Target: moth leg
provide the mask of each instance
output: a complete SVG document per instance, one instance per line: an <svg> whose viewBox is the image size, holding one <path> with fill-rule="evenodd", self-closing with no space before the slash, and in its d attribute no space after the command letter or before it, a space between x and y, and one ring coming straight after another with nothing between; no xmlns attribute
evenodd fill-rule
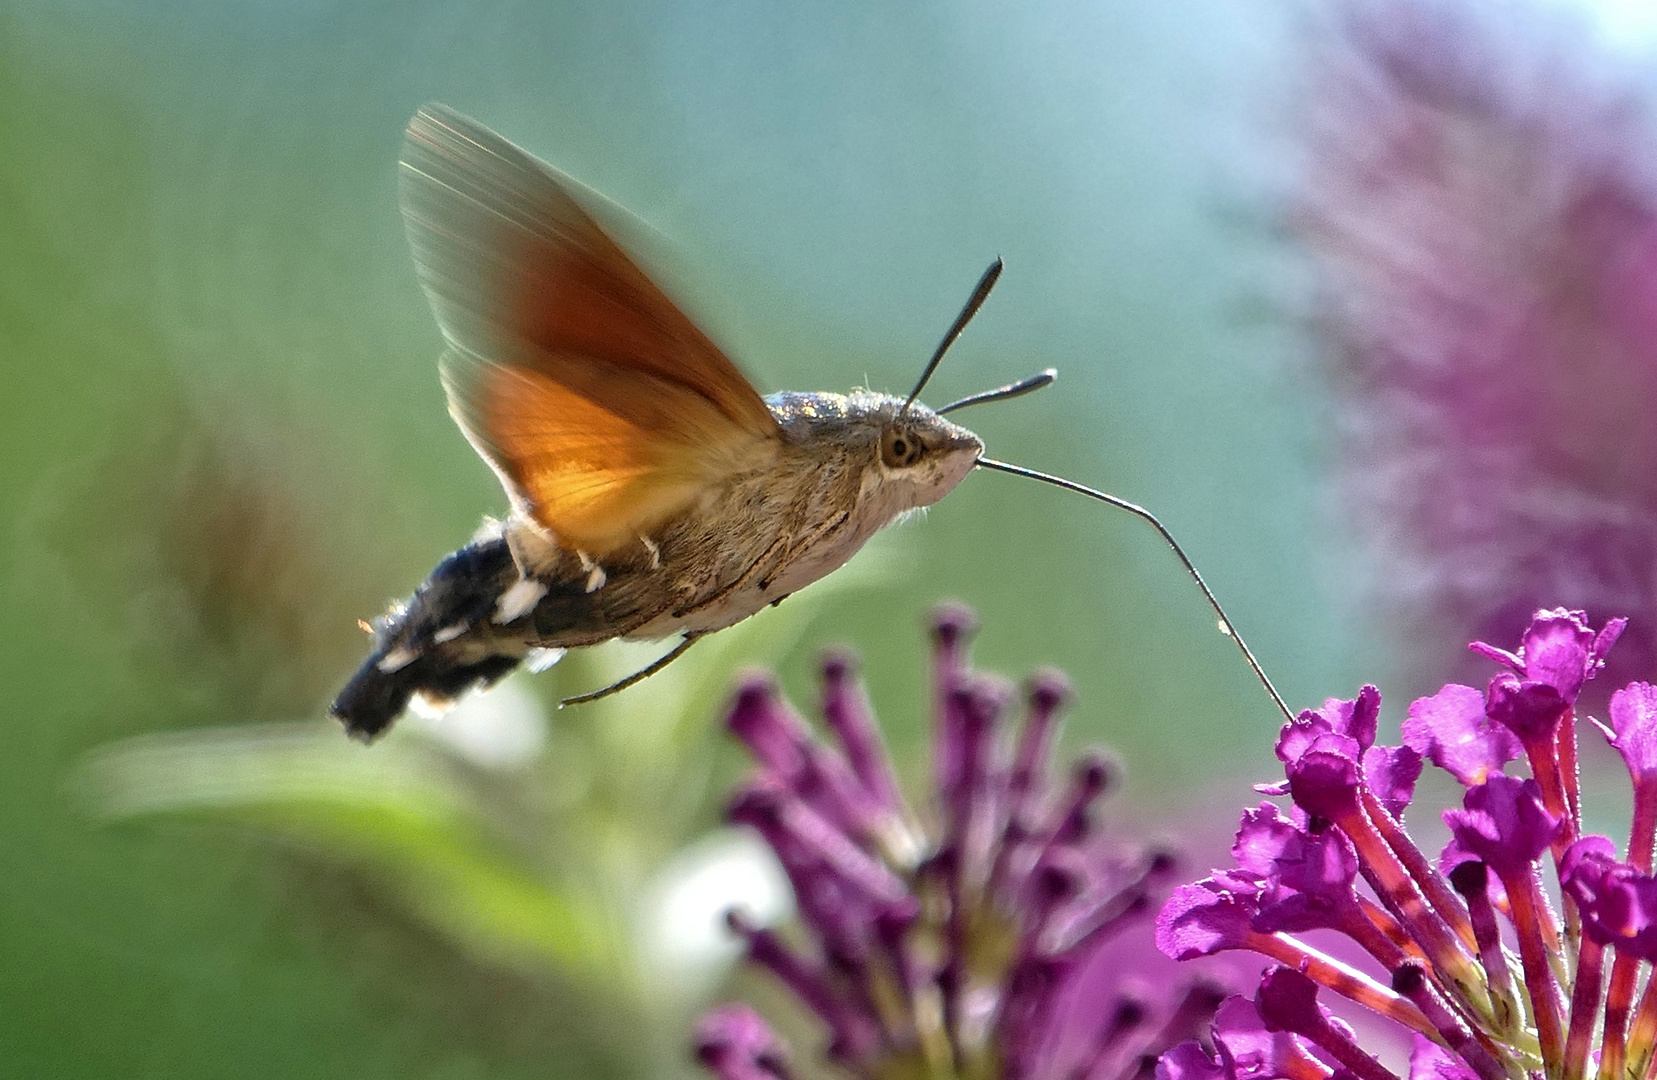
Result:
<svg viewBox="0 0 1657 1080"><path fill-rule="evenodd" d="M499 525L487 521L479 534L479 540L497 528L507 544L508 549L521 577L525 579L550 578L556 576L558 563L568 555L554 538L538 525L523 516L516 515Z"/></svg>
<svg viewBox="0 0 1657 1080"><path fill-rule="evenodd" d="M802 553L812 546L835 532L849 520L849 511L844 511L815 529L808 535L796 542L791 542L782 557L778 560L779 566L773 568L773 572L788 564L796 554ZM772 582L772 575L768 573L758 584L761 591L767 590Z"/></svg>
<svg viewBox="0 0 1657 1080"><path fill-rule="evenodd" d="M658 545L647 536L640 534L639 540L650 556L650 570L654 571L660 568L661 564L660 551Z"/></svg>
<svg viewBox="0 0 1657 1080"><path fill-rule="evenodd" d="M696 603L692 606L673 612L673 618L684 618L719 602L744 587L755 579L761 571L787 544L787 537L778 537L753 564L733 581L720 588L711 596Z"/></svg>
<svg viewBox="0 0 1657 1080"><path fill-rule="evenodd" d="M585 582L585 592L590 594L604 586L607 581L607 574L603 567L584 552L578 549L575 553L587 575Z"/></svg>
<svg viewBox="0 0 1657 1080"><path fill-rule="evenodd" d="M619 692L662 670L685 652L703 635L699 633L687 633L673 649L643 669L606 687L596 691L564 699L559 703L560 708L589 702L603 698Z"/></svg>
<svg viewBox="0 0 1657 1080"><path fill-rule="evenodd" d="M562 552L540 528L515 518L503 523L486 521L473 543L482 543L494 535L501 536L518 571L518 580L501 592L490 622L502 625L514 622L530 613L548 592L547 580L556 576L556 565Z"/></svg>

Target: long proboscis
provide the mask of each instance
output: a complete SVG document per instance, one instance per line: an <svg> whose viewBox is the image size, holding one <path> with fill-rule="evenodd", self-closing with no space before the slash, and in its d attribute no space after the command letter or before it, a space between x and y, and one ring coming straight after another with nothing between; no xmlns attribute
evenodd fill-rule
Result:
<svg viewBox="0 0 1657 1080"><path fill-rule="evenodd" d="M1221 631L1236 642L1247 663L1278 709L1292 722L1294 715L1196 567L1169 530L1156 516L1144 507L1108 493L1053 475L997 460L980 457L976 463L978 467L1033 479L1096 499L1140 518L1155 528L1189 573L1218 618Z"/></svg>
<svg viewBox="0 0 1657 1080"><path fill-rule="evenodd" d="M902 417L922 392L948 350L963 331L987 298L1004 268L1002 260L998 257L984 272L966 303L938 345L912 391L899 411L897 416Z"/></svg>

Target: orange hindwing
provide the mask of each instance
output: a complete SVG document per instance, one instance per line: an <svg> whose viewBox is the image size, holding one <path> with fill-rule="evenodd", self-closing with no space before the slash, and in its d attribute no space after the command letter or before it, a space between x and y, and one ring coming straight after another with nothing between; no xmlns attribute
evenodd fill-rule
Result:
<svg viewBox="0 0 1657 1080"><path fill-rule="evenodd" d="M401 165L401 203L419 275L449 344L442 370L452 414L475 447L500 475L516 507L551 532L560 544L597 556L647 533L723 478L770 462L780 433L771 412L734 364L670 301L570 195L582 188L486 128L444 107L428 104L409 124Z"/></svg>

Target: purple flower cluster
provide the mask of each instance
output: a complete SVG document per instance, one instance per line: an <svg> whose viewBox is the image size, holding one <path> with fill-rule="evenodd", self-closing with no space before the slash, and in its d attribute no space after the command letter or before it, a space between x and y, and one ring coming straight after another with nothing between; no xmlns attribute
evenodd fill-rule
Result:
<svg viewBox="0 0 1657 1080"><path fill-rule="evenodd" d="M824 663L821 713L835 745L816 738L767 676L752 677L739 690L727 724L757 760L758 771L735 795L728 817L759 832L791 880L804 933L794 942L734 911L729 924L746 939L750 962L769 972L828 1029L828 1059L857 1077L1147 1078L1161 1051L1204 1030L1222 995L1206 984L1194 983L1169 1000L1128 989L1120 979L1101 979L1088 966L1123 928L1149 920L1153 888L1173 871L1168 855L1106 847L1097 836L1092 811L1113 781L1114 769L1104 757L1086 757L1065 777L1052 775L1049 757L1069 688L1058 674L1038 674L1025 692L1020 725L1011 725L1014 690L1002 680L973 671L966 662L973 617L961 608L945 608L934 618L932 805L919 815L903 800L862 687L847 656L833 655ZM698 1057L721 1080L775 1080L793 1075L765 1022L745 1006L725 1006L707 1015L698 1034Z"/></svg>
<svg viewBox="0 0 1657 1080"><path fill-rule="evenodd" d="M1297 118L1305 161L1288 232L1309 257L1317 287L1311 325L1339 398L1343 486L1360 535L1376 550L1381 598L1408 623L1402 642L1424 666L1467 637L1507 638L1546 602L1650 616L1621 650L1620 663L1644 671L1657 649L1657 575L1657 430L1638 419L1657 402L1657 130L1636 80L1540 3L1481 4L1467 0L1334 0L1300 50L1308 60L1307 115Z"/></svg>
<svg viewBox="0 0 1657 1080"><path fill-rule="evenodd" d="M1577 769L1579 695L1624 629L1620 618L1594 632L1581 611L1538 611L1516 652L1475 642L1473 651L1501 666L1483 691L1454 684L1409 706L1401 747L1376 744L1380 695L1367 685L1352 702L1334 700L1282 727L1276 748L1286 779L1256 790L1291 801L1287 811L1269 800L1244 812L1232 852L1237 865L1175 891L1157 919L1157 945L1177 960L1245 949L1273 960L1252 1001L1234 997L1219 1010L1208 1047L1192 1042L1163 1056L1159 1080L1355 1077L1388 1080L1394 1074L1316 999L1326 990L1389 1019L1414 1036L1410 1080L1580 1080L1591 1071L1610 1080L1645 1080L1652 1075L1657 1037L1657 879L1652 872L1657 823L1657 686L1633 683L1611 696L1609 726L1594 722L1624 758L1635 786L1633 821L1625 858L1607 836L1584 835ZM1402 823L1425 759L1465 787L1461 807L1441 814L1451 838L1435 861L1418 847ZM1334 931L1368 957L1360 968L1307 943L1310 931ZM1541 880L1546 865L1560 888L1557 910ZM1521 758L1529 776L1507 772Z"/></svg>

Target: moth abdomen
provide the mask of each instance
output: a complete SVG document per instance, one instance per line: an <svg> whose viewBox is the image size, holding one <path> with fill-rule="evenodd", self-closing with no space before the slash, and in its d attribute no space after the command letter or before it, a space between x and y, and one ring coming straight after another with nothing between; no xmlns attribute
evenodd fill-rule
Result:
<svg viewBox="0 0 1657 1080"><path fill-rule="evenodd" d="M594 577L573 554L545 567L546 576L523 577L505 532L497 526L444 559L413 595L377 621L375 649L332 703L330 711L354 736L370 740L392 724L417 694L438 705L452 701L476 685L488 686L511 672L533 648L564 648L596 644L631 630L662 605L652 573L643 571L654 559L642 546L638 567L623 563L607 573L603 586L589 589Z"/></svg>
<svg viewBox="0 0 1657 1080"><path fill-rule="evenodd" d="M350 734L366 740L376 737L406 709L415 693L425 693L442 700L453 699L478 682L491 683L508 673L523 657L480 648L465 641L475 626L487 622L504 592L519 576L505 540L496 535L473 543L447 556L410 598L377 621L375 648L335 699L329 713L344 722Z"/></svg>

